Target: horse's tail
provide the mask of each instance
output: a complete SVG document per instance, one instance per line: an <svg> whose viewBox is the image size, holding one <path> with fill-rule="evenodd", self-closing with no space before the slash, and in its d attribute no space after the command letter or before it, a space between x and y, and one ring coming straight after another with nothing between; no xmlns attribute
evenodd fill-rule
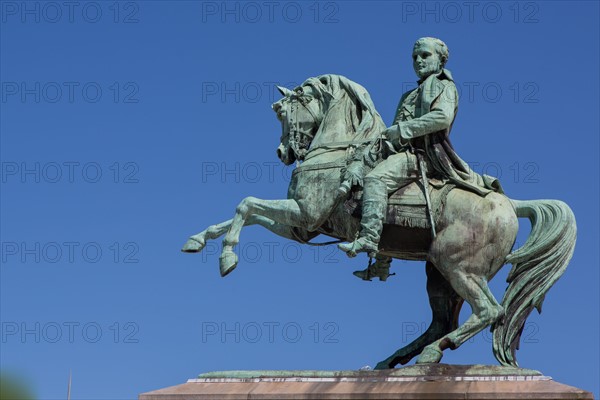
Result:
<svg viewBox="0 0 600 400"><path fill-rule="evenodd" d="M576 221L573 213L566 203L556 200L535 200L525 201L511 200L518 217L528 217L532 225L531 232L525 244L507 256L505 262L514 264L506 280L509 284L502 301L506 316L493 327L493 351L496 358L502 365L518 366L515 355L526 320L535 306L540 314L542 305L547 292L564 272L573 253L576 240Z"/></svg>

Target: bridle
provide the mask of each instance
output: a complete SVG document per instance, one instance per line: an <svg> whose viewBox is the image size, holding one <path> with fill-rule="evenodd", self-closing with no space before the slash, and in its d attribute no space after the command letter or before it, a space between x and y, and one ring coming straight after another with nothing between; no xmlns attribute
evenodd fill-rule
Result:
<svg viewBox="0 0 600 400"><path fill-rule="evenodd" d="M313 97L305 96L301 88L296 89L296 94L290 96L290 118L289 123L290 129L288 142L298 161L302 161L308 152L311 143L316 133L314 129L307 133L300 132L299 123L297 116L298 109L302 106L306 110L313 120L313 125L315 128L319 126L322 120L307 106L313 99Z"/></svg>

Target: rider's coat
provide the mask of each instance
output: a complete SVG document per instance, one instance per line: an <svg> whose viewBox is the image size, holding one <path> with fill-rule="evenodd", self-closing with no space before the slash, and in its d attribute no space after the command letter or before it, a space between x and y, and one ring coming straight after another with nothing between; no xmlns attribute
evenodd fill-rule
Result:
<svg viewBox="0 0 600 400"><path fill-rule="evenodd" d="M399 103L393 124L398 126L403 143L393 143L401 152L410 151L410 146L423 150L426 154L428 167L434 170L429 173L449 180L458 185L482 195L488 194L490 190L501 191L501 187L496 179L488 176L481 176L470 169L466 162L461 159L454 150L448 136L458 110L458 94L450 71L444 69L438 74L433 74L420 82L418 87L403 94ZM397 157L392 156L383 163L387 164ZM390 164L389 168L396 168Z"/></svg>

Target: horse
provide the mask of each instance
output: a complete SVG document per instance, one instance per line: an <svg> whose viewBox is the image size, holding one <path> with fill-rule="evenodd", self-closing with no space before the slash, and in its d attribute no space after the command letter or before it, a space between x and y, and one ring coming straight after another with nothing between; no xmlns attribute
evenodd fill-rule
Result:
<svg viewBox="0 0 600 400"><path fill-rule="evenodd" d="M381 242L386 244L379 254L393 258L424 261L427 277L427 290L432 311L432 323L423 334L376 365L375 369L389 369L417 357L416 363L438 363L442 358L444 349L454 349L490 325L493 332L493 352L500 365L518 367L516 352L526 320L535 307L540 312L546 293L565 271L573 253L576 240L576 220L569 206L560 200L515 200L495 191L483 196L456 186L446 194L446 202L435 226L435 232L418 241L411 240L417 228L385 224ZM277 87L284 97L272 105L282 125L282 135L277 151L278 158L287 166L297 161L285 200L263 200L248 196L240 202L232 219L212 226L188 239L182 252L200 252L209 240L218 238L225 234L220 261L220 272L223 277L233 272L239 261L233 250L243 226L258 224L280 236L305 244L321 233L344 241L353 241L359 229L359 219L349 214L344 205L344 192L339 190L348 157L359 146L378 140L385 126L368 93L361 85L339 75L323 75L307 80L295 90ZM513 264L507 279L509 284L500 304L489 290L488 283L504 265ZM524 245L513 251L519 226L518 218L528 218L531 224L531 232ZM472 313L464 323L459 325L458 315L465 300L471 307Z"/></svg>

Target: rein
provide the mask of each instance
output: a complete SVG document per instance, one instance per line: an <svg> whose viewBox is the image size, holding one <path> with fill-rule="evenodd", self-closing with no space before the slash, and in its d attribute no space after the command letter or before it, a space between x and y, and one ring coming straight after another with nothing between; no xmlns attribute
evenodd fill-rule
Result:
<svg viewBox="0 0 600 400"><path fill-rule="evenodd" d="M299 126L299 120L297 116L298 107L294 106L298 103L301 104L311 117L315 126L319 125L321 121L310 108L306 104L312 100L302 101L300 96L291 97L291 125L293 129L290 133L289 143L297 158L301 160L306 161L316 156L325 154L332 151L339 150L346 150L351 146L359 146L365 143L374 142L377 138L352 141L342 141L325 143L309 149L310 143L314 140L314 135L301 133ZM346 164L346 156L342 156L336 161L318 164L308 165L304 166L300 165L294 170L293 174L306 171L335 168L343 168ZM316 150L326 150L320 153L314 154Z"/></svg>
<svg viewBox="0 0 600 400"><path fill-rule="evenodd" d="M312 118L314 126L319 126L322 121L307 105L312 99L302 101L302 96L294 96L290 98L291 110L291 125L293 129L290 133L289 143L297 158L301 160L306 160L310 158L309 155L315 151L321 149L332 150L345 149L352 145L359 145L373 141L377 139L365 139L357 141L342 141L325 143L309 149L310 144L314 138L314 134L300 132L299 121L297 114L299 108L295 105L299 103L308 113Z"/></svg>
<svg viewBox="0 0 600 400"><path fill-rule="evenodd" d="M349 141L331 142L322 144L313 148L310 148L306 155L306 159L310 159L309 155L314 151L321 149L325 149L330 151L347 149L349 147L353 145L360 145L366 143L372 142L379 139L374 138L372 139L366 139L358 141ZM325 152L319 154L325 154Z"/></svg>
<svg viewBox="0 0 600 400"><path fill-rule="evenodd" d="M321 121L317 117L307 105L298 96L291 98L291 125L293 128L290 134L289 142L290 146L296 155L296 158L303 160L309 152L308 148L314 137L314 135L306 134L303 135L300 131L299 126L299 120L297 117L297 113L298 107L294 107L296 103L301 104L311 117L315 126L319 125ZM306 140L305 135L310 140ZM311 101L309 99L307 103Z"/></svg>
<svg viewBox="0 0 600 400"><path fill-rule="evenodd" d="M301 172L329 169L336 168L343 168L346 164L346 157L342 155L338 160L331 162L317 164L307 165L301 165L295 168L292 173L294 175Z"/></svg>

